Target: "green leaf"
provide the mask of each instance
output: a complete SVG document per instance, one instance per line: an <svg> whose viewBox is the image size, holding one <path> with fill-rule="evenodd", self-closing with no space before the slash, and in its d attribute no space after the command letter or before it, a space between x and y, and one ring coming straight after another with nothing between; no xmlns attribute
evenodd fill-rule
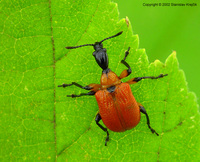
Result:
<svg viewBox="0 0 200 162"><path fill-rule="evenodd" d="M150 65L144 49L138 49L138 36L132 34L131 23L126 19L118 20L118 14L117 5L108 0L102 1L71 1L1 1L0 6L1 13L0 18L1 22L0 29L1 33L0 62L0 146L0 161L35 161L39 160L46 161L79 161L97 160L136 161L166 161L170 160L181 161L195 161L200 159L199 124L199 114L195 94L188 91L183 70L179 70L175 51L170 55L164 64L157 60ZM93 49L89 47L67 50L63 47L97 42L120 31L124 33L118 37L105 41L104 46L107 50L110 68L119 75L125 68L120 62L129 46L131 47L130 54L127 59L133 71L124 81L134 77L145 76L156 76L162 73L168 73L167 77L156 80L145 80L130 86L137 101L144 105L150 117L151 125L160 135L158 137L150 132L146 124L146 119L144 115L141 116L141 121L137 127L131 130L121 133L110 132L110 140L107 147L103 146L106 135L96 124L94 120L98 111L98 107L94 96L89 96L78 98L66 98L67 94L78 94L86 91L74 86L63 88L56 87L60 84L75 81L82 85L87 85L91 83L99 83L101 72L92 55Z"/></svg>

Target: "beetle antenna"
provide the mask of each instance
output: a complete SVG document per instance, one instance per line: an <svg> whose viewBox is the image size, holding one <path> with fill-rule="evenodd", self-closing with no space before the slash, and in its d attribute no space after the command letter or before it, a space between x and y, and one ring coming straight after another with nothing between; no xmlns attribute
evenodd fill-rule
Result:
<svg viewBox="0 0 200 162"><path fill-rule="evenodd" d="M103 40L99 42L99 44L108 39L109 39L120 35L124 32L122 31L118 33L117 34L104 39Z"/></svg>
<svg viewBox="0 0 200 162"><path fill-rule="evenodd" d="M85 45L75 46L70 46L64 47L67 49L73 49L85 46L94 46L94 44L83 44Z"/></svg>
<svg viewBox="0 0 200 162"><path fill-rule="evenodd" d="M96 44L83 44L85 45L75 46L70 46L64 47L67 49L73 49L85 46L93 46ZM111 38L112 38L120 35L124 32L122 31L118 33L117 34L104 39L101 41L97 43L100 44L104 41Z"/></svg>

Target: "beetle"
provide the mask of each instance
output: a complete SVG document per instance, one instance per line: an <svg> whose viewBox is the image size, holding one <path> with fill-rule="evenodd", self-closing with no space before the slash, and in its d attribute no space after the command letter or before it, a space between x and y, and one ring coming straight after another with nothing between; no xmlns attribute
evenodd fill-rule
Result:
<svg viewBox="0 0 200 162"><path fill-rule="evenodd" d="M112 71L108 68L108 56L106 52L106 48L103 48L102 42L109 39L116 37L122 34L122 31L115 35L111 36L93 44L87 44L76 46L69 46L65 48L69 49L73 49L86 46L93 46L94 50L93 55L97 63L102 69L102 73L100 81L100 84L93 83L86 86L83 86L75 82L68 84L63 83L62 85L58 85L58 87L63 87L63 88L74 85L78 87L90 91L87 93L82 93L78 95L72 94L66 96L72 98L84 96L88 95L91 96L95 95L97 103L99 108L99 112L97 114L95 119L96 123L107 135L105 141L105 145L106 147L109 140L109 134L108 129L115 132L123 132L131 129L135 127L139 123L140 119L140 113L145 114L148 126L152 133L154 133L158 136L159 134L150 126L150 122L149 117L143 105L137 102L134 97L131 90L130 85L138 82L144 79L155 79L162 78L169 74L161 74L156 77L152 76L139 77L133 78L125 82L123 82L120 80L130 75L132 71L130 66L125 60L129 54L130 46L125 53L125 57L120 62L128 68L122 71L120 75L118 76ZM101 119L106 127L103 126L99 123Z"/></svg>

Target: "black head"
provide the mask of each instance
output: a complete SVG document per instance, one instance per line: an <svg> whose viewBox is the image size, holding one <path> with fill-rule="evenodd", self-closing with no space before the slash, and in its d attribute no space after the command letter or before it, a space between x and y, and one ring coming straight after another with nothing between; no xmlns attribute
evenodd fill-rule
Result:
<svg viewBox="0 0 200 162"><path fill-rule="evenodd" d="M102 42L108 39L118 36L122 34L122 31L118 33L117 34L110 37L106 38L99 42L95 42L94 44L86 44L78 46L70 47L65 47L68 49L72 49L81 47L86 46L93 46L93 47L95 51L93 52L93 56L94 56L96 61L100 67L104 70L106 70L108 67L108 57L106 51L105 47L104 49L103 46Z"/></svg>
<svg viewBox="0 0 200 162"><path fill-rule="evenodd" d="M98 50L103 48L103 44L100 42L95 42L95 44L93 46L94 50L97 51L98 51Z"/></svg>
<svg viewBox="0 0 200 162"><path fill-rule="evenodd" d="M94 56L96 61L100 67L104 70L108 68L108 57L106 51L106 50L107 49L103 48L103 44L98 42L97 41L94 45L95 52L94 50L93 55Z"/></svg>

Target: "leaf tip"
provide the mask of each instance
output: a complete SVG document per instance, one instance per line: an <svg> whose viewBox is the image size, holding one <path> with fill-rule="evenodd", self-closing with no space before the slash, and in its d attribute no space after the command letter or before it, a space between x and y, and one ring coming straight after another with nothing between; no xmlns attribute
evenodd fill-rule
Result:
<svg viewBox="0 0 200 162"><path fill-rule="evenodd" d="M150 63L149 67L150 66L154 66L159 68L163 68L164 66L164 65L160 60L156 59L154 62Z"/></svg>
<svg viewBox="0 0 200 162"><path fill-rule="evenodd" d="M166 65L170 65L173 61L175 63L176 62L178 68L178 61L176 55L176 51L173 51L168 57L165 62Z"/></svg>
<svg viewBox="0 0 200 162"><path fill-rule="evenodd" d="M173 51L171 55L172 55L172 57L176 58L176 51Z"/></svg>
<svg viewBox="0 0 200 162"><path fill-rule="evenodd" d="M128 28L130 24L129 19L126 15L125 21L127 25Z"/></svg>
<svg viewBox="0 0 200 162"><path fill-rule="evenodd" d="M161 61L157 59L154 61L155 66L156 65L161 64Z"/></svg>

